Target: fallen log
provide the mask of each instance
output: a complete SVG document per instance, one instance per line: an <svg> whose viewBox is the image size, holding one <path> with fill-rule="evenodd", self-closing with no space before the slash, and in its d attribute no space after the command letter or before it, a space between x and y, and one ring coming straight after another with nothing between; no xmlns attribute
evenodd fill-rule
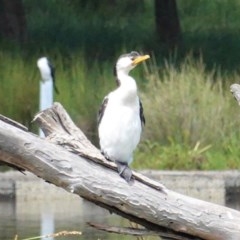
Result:
<svg viewBox="0 0 240 240"><path fill-rule="evenodd" d="M236 240L240 240L240 212L229 208L203 201L179 194L168 189L158 182L152 180L136 172L133 172L134 182L130 185L118 175L116 165L112 162L107 161L96 147L94 147L82 132L72 121L67 113L59 103L55 103L52 108L43 111L36 115L34 121L38 123L47 137L43 139L29 132L23 127L15 122L12 124L9 118L6 122L6 117L0 118L0 160L4 162L33 173L46 181L84 198L108 210L124 217L143 226L151 232L155 231L160 236L170 239L177 239Z"/></svg>

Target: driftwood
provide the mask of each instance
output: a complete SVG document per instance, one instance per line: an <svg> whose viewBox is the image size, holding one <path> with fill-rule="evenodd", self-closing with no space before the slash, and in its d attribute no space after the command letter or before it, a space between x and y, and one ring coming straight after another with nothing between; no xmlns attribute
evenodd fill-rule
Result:
<svg viewBox="0 0 240 240"><path fill-rule="evenodd" d="M165 239L177 239L236 240L240 240L240 212L235 210L189 197L179 194L168 189L158 182L152 180L136 172L133 172L134 179L134 183L130 185L118 175L116 165L112 162L107 161L102 155L99 150L92 145L79 128L77 128L61 105L56 102L53 107L37 114L34 121L38 123L47 137L43 139L27 131L27 129L16 123L12 124L10 120L2 117L0 121L0 160L31 172L45 180L72 193L76 194L110 211L141 225L152 233L154 232Z"/></svg>
<svg viewBox="0 0 240 240"><path fill-rule="evenodd" d="M238 103L240 106L240 85L235 83L231 85L230 88L230 92L231 92Z"/></svg>

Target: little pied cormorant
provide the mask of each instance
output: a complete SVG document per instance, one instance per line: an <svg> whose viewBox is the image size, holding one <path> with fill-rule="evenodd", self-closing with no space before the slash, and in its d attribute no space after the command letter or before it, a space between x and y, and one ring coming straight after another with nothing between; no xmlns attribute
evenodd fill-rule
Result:
<svg viewBox="0 0 240 240"><path fill-rule="evenodd" d="M47 57L42 57L37 61L37 65L40 71L42 81L45 82L49 81L53 81L53 83L54 89L57 94L59 94L59 92L56 86L55 81L55 69L52 63L51 63Z"/></svg>
<svg viewBox="0 0 240 240"><path fill-rule="evenodd" d="M129 74L130 71L140 63L151 57L148 55L140 55L137 51L133 51L130 53L121 55L118 59L114 69L114 73L117 82L118 88L108 94L104 99L98 114L98 131L101 151L106 158L117 163L119 173L127 182L131 182L132 172L128 165L133 161L133 152L140 140L143 125L145 124L145 120L143 112L143 108L137 92L137 85L134 79Z"/></svg>

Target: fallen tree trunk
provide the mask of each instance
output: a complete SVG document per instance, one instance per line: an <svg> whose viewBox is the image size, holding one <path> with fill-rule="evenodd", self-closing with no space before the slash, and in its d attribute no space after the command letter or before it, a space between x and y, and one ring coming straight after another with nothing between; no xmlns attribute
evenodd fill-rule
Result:
<svg viewBox="0 0 240 240"><path fill-rule="evenodd" d="M3 117L0 123L0 159L4 162L29 171L40 177L48 182L80 196L100 206L139 224L163 237L172 239L240 240L240 212L221 206L196 199L179 194L168 189L159 183L148 178L138 173L133 172L134 182L131 186L117 174L117 168L115 164L106 160L101 154L99 150L93 146L81 131L74 124L66 112L59 103L55 103L52 108L46 110L36 115L34 120L40 125L47 138L43 139L29 132L22 126Z"/></svg>

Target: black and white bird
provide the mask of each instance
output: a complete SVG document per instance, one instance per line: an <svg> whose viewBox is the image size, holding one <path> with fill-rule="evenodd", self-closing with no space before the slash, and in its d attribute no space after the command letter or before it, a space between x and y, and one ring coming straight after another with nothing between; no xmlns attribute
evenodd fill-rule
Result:
<svg viewBox="0 0 240 240"><path fill-rule="evenodd" d="M137 51L133 51L130 53L119 56L114 69L114 73L117 83L118 88L109 93L104 99L98 115L98 131L101 151L106 158L117 163L119 173L127 182L131 182L132 172L130 168L129 165L133 160L133 153L139 142L143 126L145 123L142 104L138 96L137 84L133 77L129 76L129 72L140 63L150 58L150 55L140 55Z"/></svg>
<svg viewBox="0 0 240 240"><path fill-rule="evenodd" d="M42 57L37 60L37 66L39 69L41 77L39 92L39 105L40 111L44 110L51 107L53 103L54 99L54 89L57 94L59 93L59 92L56 86L55 81L55 70L53 66L47 57ZM40 128L39 130L39 135L44 138L44 135Z"/></svg>
<svg viewBox="0 0 240 240"><path fill-rule="evenodd" d="M38 59L37 64L38 67L41 75L41 79L43 83L50 82L52 82L54 89L57 94L59 94L59 92L56 86L55 79L55 69L53 65L47 57L42 57Z"/></svg>

